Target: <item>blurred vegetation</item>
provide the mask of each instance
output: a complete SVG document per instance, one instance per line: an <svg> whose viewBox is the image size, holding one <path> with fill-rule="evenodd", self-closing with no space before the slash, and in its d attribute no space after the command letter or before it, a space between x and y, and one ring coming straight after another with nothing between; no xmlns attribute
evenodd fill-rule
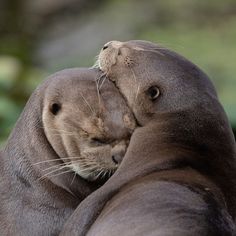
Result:
<svg viewBox="0 0 236 236"><path fill-rule="evenodd" d="M139 39L144 39L160 43L178 52L194 62L208 74L216 86L221 101L229 117L233 128L236 129L236 80L235 75L236 69L236 0L210 0L206 1L190 0L180 0L176 1L168 0L151 0L147 1L137 0L126 1L122 0L96 0L92 1L80 0L24 0L1 0L0 5L0 145L3 145L32 91L48 74L67 67L80 66L91 66L94 62L94 57L105 42L114 39L120 40Z"/></svg>

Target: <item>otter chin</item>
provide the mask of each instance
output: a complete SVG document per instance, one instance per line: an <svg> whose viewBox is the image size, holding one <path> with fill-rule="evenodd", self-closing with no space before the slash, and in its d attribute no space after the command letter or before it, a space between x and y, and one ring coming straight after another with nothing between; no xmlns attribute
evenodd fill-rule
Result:
<svg viewBox="0 0 236 236"><path fill-rule="evenodd" d="M0 153L0 235L42 235L58 235L62 227L79 203L111 176L120 164L129 143L129 139L136 125L131 111L123 98L113 83L108 80L104 81L103 85L98 84L98 80L103 74L97 69L80 69L76 68L61 71L54 74L47 79L33 92L7 142L6 146Z"/></svg>

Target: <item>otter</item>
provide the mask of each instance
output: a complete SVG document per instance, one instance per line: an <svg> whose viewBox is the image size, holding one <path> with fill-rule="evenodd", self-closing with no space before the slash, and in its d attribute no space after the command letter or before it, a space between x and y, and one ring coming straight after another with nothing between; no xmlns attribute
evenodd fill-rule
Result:
<svg viewBox="0 0 236 236"><path fill-rule="evenodd" d="M65 221L81 201L93 191L99 187L112 175L119 165L126 151L130 136L135 126L135 120L125 101L112 82L106 80L98 91L97 80L102 74L98 69L81 69L75 68L61 71L52 75L39 86L32 95L26 105L9 138L5 148L0 152L0 235L58 235Z"/></svg>
<svg viewBox="0 0 236 236"><path fill-rule="evenodd" d="M125 98L134 115L140 127L135 130L131 138L129 147L120 166L114 175L99 189L85 199L77 208L65 225L60 235L128 235L235 235L236 197L236 153L234 137L226 115L217 97L216 90L206 74L195 65L180 55L156 44L145 41L133 40L126 42L111 41L104 46L99 56L99 64L101 69L116 85Z"/></svg>

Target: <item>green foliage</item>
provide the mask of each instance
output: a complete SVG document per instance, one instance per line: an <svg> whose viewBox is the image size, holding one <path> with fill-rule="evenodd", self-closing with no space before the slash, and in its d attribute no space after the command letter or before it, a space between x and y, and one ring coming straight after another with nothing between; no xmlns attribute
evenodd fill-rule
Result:
<svg viewBox="0 0 236 236"><path fill-rule="evenodd" d="M40 71L32 68L24 69L22 65L19 60L14 57L6 56L1 56L0 59L0 146L2 146L6 140L6 138L9 134L12 128L19 116L24 106L26 101L35 87L39 84L44 76L44 74ZM24 79L21 78L24 77Z"/></svg>

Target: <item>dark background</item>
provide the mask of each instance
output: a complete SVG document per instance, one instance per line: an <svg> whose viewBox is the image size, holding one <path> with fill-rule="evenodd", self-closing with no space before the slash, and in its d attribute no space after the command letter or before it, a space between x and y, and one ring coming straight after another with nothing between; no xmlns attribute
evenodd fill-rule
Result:
<svg viewBox="0 0 236 236"><path fill-rule="evenodd" d="M236 0L209 0L205 1L193 0L163 0L158 1L152 0L129 0L96 0L92 1L81 0L0 0L0 145L3 145L33 89L49 74L64 68L90 66L95 62L95 57L105 42L112 40L146 39L150 41L157 42L178 52L191 60L206 72L213 81L217 89L221 101L227 113L233 128L236 129L236 10Z"/></svg>

